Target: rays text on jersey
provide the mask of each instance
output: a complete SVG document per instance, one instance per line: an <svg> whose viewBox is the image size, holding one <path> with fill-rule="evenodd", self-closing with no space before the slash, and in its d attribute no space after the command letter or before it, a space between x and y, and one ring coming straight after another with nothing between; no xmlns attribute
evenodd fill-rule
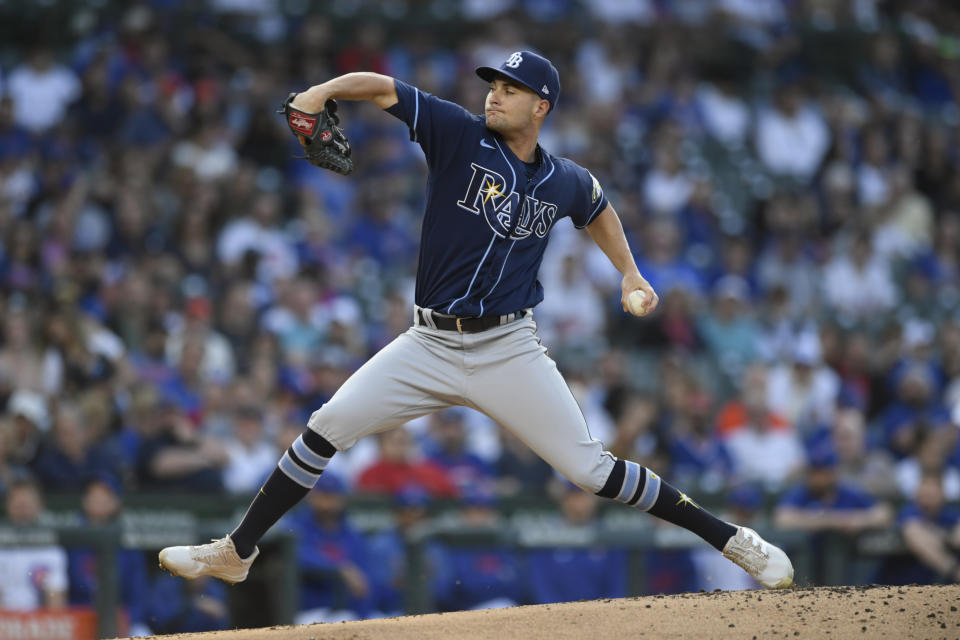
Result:
<svg viewBox="0 0 960 640"><path fill-rule="evenodd" d="M524 196L522 206L520 206L520 194L515 191L507 191L506 179L499 173L475 163L470 163L473 171L464 197L456 203L461 208L475 215L483 215L491 229L499 236L515 239L523 239L533 234L544 239L556 216L558 208L556 204L538 200L528 195ZM519 216L519 220L515 220L513 216Z"/></svg>

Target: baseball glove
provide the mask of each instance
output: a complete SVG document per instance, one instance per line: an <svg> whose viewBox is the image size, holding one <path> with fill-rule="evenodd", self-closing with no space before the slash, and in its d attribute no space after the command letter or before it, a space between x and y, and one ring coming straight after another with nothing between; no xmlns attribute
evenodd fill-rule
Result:
<svg viewBox="0 0 960 640"><path fill-rule="evenodd" d="M307 113L296 108L291 103L297 94L291 92L277 112L285 115L288 125L305 149L305 158L314 165L344 175L351 174L354 165L351 156L351 146L339 124L336 101L332 99L326 101L324 109L316 114Z"/></svg>

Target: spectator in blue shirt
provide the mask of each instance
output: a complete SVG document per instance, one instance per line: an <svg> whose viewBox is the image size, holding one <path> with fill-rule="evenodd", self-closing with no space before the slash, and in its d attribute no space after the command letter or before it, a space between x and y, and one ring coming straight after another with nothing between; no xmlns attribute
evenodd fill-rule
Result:
<svg viewBox="0 0 960 640"><path fill-rule="evenodd" d="M385 617L401 615L405 612L404 589L408 575L406 537L412 528L423 522L427 514L430 497L427 492L415 485L398 493L394 500L392 513L393 517L393 526L372 536L369 543L370 577L374 601L372 606L376 613Z"/></svg>
<svg viewBox="0 0 960 640"><path fill-rule="evenodd" d="M887 406L880 419L883 426L885 443L887 447L899 460L911 454L926 430L941 428L949 424L949 413L937 397L935 382L927 367L922 365L909 367L897 381L897 399Z"/></svg>
<svg viewBox="0 0 960 640"><path fill-rule="evenodd" d="M853 535L867 529L887 527L892 522L892 513L888 505L880 503L863 489L853 484L838 481L836 469L838 462L836 454L830 446L824 443L817 446L809 453L806 481L786 490L775 511L774 518L777 527L783 529L817 532L833 531Z"/></svg>
<svg viewBox="0 0 960 640"><path fill-rule="evenodd" d="M831 447L821 442L808 455L808 466L805 482L788 489L782 497L774 513L774 525L781 529L803 531L813 534L811 538L814 580L822 584L826 569L822 549L826 541L823 535L830 532L846 536L854 536L866 530L886 527L891 524L893 515L889 505L880 502L858 486L838 481L837 470L838 458Z"/></svg>
<svg viewBox="0 0 960 640"><path fill-rule="evenodd" d="M299 614L296 619L298 624L340 621L369 617L373 595L370 582L368 544L363 535L352 527L345 517L345 484L339 477L327 471L306 498L306 508L294 514L291 526L298 536L297 560L301 573Z"/></svg>
<svg viewBox="0 0 960 640"><path fill-rule="evenodd" d="M149 626L157 633L167 634L174 633L191 633L227 629L231 623L226 594L227 585L219 581L203 576L194 580L183 580L163 573L158 575L151 589L149 604Z"/></svg>
<svg viewBox="0 0 960 640"><path fill-rule="evenodd" d="M726 447L713 430L711 400L706 392L694 392L689 395L687 404L681 408L682 413L674 421L668 430L668 446L671 463L671 476L685 486L699 486L708 491L716 491L725 485L732 472L732 460Z"/></svg>
<svg viewBox="0 0 960 640"><path fill-rule="evenodd" d="M32 465L35 474L47 491L74 491L83 486L94 478L106 474L119 477L121 471L119 463L111 459L107 453L107 447L100 446L95 442L88 426L83 420L78 407L69 402L64 402L58 407L53 421L52 438L48 445L43 447Z"/></svg>
<svg viewBox="0 0 960 640"><path fill-rule="evenodd" d="M119 580L120 598L129 620L131 635L151 635L151 629L146 623L149 590L144 552L136 549L121 548L116 551L117 572ZM94 526L107 526L116 521L122 507L120 486L115 477L108 475L100 475L87 483L82 500L83 517L86 524ZM93 549L79 547L68 550L69 600L71 605L95 606L98 587L98 575L97 554Z"/></svg>
<svg viewBox="0 0 960 640"><path fill-rule="evenodd" d="M893 584L927 584L939 582L960 582L960 509L947 503L944 498L942 479L938 474L924 474L913 500L905 505L898 514L897 525L910 556L909 561L893 559L887 563L883 577L884 583Z"/></svg>

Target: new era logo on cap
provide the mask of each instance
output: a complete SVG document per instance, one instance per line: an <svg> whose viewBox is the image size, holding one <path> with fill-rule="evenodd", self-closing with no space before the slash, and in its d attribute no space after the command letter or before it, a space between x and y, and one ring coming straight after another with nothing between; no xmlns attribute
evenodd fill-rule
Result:
<svg viewBox="0 0 960 640"><path fill-rule="evenodd" d="M524 85L549 102L552 110L556 105L560 90L559 74L553 64L546 58L530 51L515 51L497 68L483 66L476 69L477 75L488 82L492 81L498 74L506 76Z"/></svg>

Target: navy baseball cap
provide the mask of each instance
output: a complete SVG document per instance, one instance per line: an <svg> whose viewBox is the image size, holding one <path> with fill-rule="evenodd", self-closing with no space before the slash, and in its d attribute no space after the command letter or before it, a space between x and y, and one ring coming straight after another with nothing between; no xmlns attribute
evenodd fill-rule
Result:
<svg viewBox="0 0 960 640"><path fill-rule="evenodd" d="M554 108L558 99L560 91L560 84L558 71L550 61L544 57L530 51L523 50L514 52L497 68L482 66L476 69L477 76L490 83L499 74L506 76L533 90L536 94L550 103L550 111Z"/></svg>

